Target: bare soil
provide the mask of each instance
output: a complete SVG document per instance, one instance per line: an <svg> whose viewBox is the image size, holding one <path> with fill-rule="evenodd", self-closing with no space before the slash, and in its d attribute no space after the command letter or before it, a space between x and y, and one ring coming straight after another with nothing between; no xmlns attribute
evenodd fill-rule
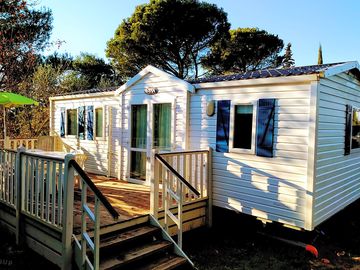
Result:
<svg viewBox="0 0 360 270"><path fill-rule="evenodd" d="M270 224L265 226L259 221L249 216L214 208L214 226L210 229L205 228L192 231L184 235L184 250L193 261L198 270L233 269L334 269L360 269L360 199L351 205L323 223L313 232L304 232L286 228L277 224ZM277 240L274 236L313 245L317 248L320 255L316 258L304 248Z"/></svg>

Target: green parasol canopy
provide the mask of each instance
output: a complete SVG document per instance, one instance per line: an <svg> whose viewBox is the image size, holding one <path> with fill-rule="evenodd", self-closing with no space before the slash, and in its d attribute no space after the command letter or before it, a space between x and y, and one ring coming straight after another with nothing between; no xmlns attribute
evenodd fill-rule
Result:
<svg viewBox="0 0 360 270"><path fill-rule="evenodd" d="M38 102L34 100L18 94L7 92L0 92L0 105L2 105L7 108L12 107L20 106L25 105L38 105Z"/></svg>
<svg viewBox="0 0 360 270"><path fill-rule="evenodd" d="M3 129L4 135L4 139L6 139L6 117L5 119L6 113L6 108L21 106L26 105L36 105L36 107L39 103L38 102L34 100L18 94L7 92L0 92L0 106L2 105L4 108L3 120L4 122L4 131Z"/></svg>

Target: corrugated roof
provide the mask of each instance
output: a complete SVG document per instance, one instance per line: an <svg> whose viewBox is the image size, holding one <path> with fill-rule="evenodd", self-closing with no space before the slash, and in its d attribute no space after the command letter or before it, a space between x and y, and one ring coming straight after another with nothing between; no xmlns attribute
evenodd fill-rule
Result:
<svg viewBox="0 0 360 270"><path fill-rule="evenodd" d="M334 63L318 65L302 66L298 67L294 67L279 69L265 69L247 72L243 73L238 73L229 75L215 76L207 77L187 81L193 84L200 83L229 81L240 80L255 79L259 78L280 77L285 76L306 75L315 74L324 71L328 68L337 65L343 64L344 62L339 63Z"/></svg>
<svg viewBox="0 0 360 270"><path fill-rule="evenodd" d="M99 93L115 91L119 88L117 87L108 87L106 88L94 88L85 90L77 91L66 93L58 94L57 96L77 95L86 94Z"/></svg>

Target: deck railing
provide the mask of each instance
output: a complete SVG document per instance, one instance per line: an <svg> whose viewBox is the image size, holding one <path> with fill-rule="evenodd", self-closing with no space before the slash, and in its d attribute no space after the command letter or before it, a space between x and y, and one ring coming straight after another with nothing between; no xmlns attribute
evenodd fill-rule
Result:
<svg viewBox="0 0 360 270"><path fill-rule="evenodd" d="M65 178L70 179L66 174L66 163L64 159L71 160L74 155L67 155L65 159L58 158L51 158L31 153L22 152L21 157L21 162L22 208L22 212L27 215L45 222L61 230L64 224L63 218L64 206L68 194L66 194L67 190L65 186Z"/></svg>
<svg viewBox="0 0 360 270"><path fill-rule="evenodd" d="M21 147L25 147L27 149L35 149L37 144L37 139L11 139L7 138L6 140L2 139L0 141L0 148L5 149L17 150L17 149Z"/></svg>
<svg viewBox="0 0 360 270"><path fill-rule="evenodd" d="M164 227L169 233L169 227L173 222L177 228L178 245L182 248L183 216L183 206L189 203L203 200L207 200L211 204L211 172L211 149L208 150L199 150L178 152L156 153L154 150L152 163L151 204L151 214L158 220L160 210L164 210ZM211 221L211 205L208 205L208 217Z"/></svg>
<svg viewBox="0 0 360 270"><path fill-rule="evenodd" d="M24 235L23 230L24 224L20 221L25 217L57 232L61 235L61 247L58 256L57 264L63 269L70 269L73 252L72 246L73 232L74 178L75 170L82 183L82 198L81 203L82 215L81 238L80 243L76 240L78 249L81 255L75 259L80 262L79 269L88 266L93 269L98 269L99 265L100 203L107 209L114 219L118 218L118 214L77 163L72 154L68 154L63 158L50 157L26 151L23 147L17 151L0 149L0 202L16 210L16 221L15 227L17 244L23 242ZM95 208L94 213L87 203L87 189L95 193ZM38 243L48 245L54 238L40 234L33 235ZM87 225L87 217L95 223L94 230L94 241L89 235ZM94 254L92 264L88 258L86 253L87 245ZM51 254L55 253L50 249ZM44 250L44 246L39 248Z"/></svg>
<svg viewBox="0 0 360 270"><path fill-rule="evenodd" d="M16 183L15 171L16 155L16 151L11 150L7 150L1 149L0 152L0 201L12 207L16 207L16 196L18 187Z"/></svg>
<svg viewBox="0 0 360 270"><path fill-rule="evenodd" d="M75 170L80 178L81 194L81 209L82 213L81 218L81 226L80 243L74 235L75 245L75 260L79 269L99 269L100 256L99 252L100 246L100 206L102 204L115 221L120 216L117 212L91 180L76 162L73 159L68 165ZM93 211L87 202L88 190L95 195L95 204ZM89 248L93 258L92 263L87 254L87 248ZM87 226L90 221L94 225L92 229ZM93 231L93 237L90 236L89 231Z"/></svg>

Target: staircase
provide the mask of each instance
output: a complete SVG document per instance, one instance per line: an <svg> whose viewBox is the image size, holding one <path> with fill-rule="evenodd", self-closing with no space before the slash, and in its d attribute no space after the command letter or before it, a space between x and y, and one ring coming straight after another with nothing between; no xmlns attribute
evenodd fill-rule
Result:
<svg viewBox="0 0 360 270"><path fill-rule="evenodd" d="M178 252L173 241L164 237L164 233L161 228L152 225L148 222L123 229L114 231L100 236L100 269L130 269L134 270L137 269L141 270L150 269L162 270L179 269L192 269L192 265L189 263L188 259ZM91 252L88 252L88 256L91 257Z"/></svg>

